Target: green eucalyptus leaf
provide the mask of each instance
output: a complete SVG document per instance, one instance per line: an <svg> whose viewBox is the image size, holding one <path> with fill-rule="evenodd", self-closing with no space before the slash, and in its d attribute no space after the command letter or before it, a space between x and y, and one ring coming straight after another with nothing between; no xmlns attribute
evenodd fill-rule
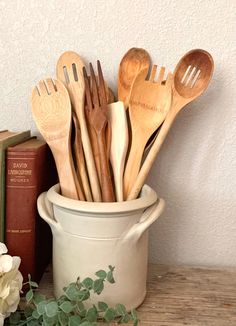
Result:
<svg viewBox="0 0 236 326"><path fill-rule="evenodd" d="M67 314L62 311L61 310L58 314L58 319L59 323L61 326L68 325L69 317L68 318Z"/></svg>
<svg viewBox="0 0 236 326"><path fill-rule="evenodd" d="M51 317L50 317L45 314L43 316L43 323L48 326L53 326L57 324L58 320L58 315L56 314L55 316Z"/></svg>
<svg viewBox="0 0 236 326"><path fill-rule="evenodd" d="M52 301L48 303L47 302L47 306L46 304L45 310L47 317L51 318L52 317L56 316L58 312L58 305L56 301Z"/></svg>
<svg viewBox="0 0 236 326"><path fill-rule="evenodd" d="M103 312L107 310L108 306L105 302L98 302L98 309Z"/></svg>
<svg viewBox="0 0 236 326"><path fill-rule="evenodd" d="M104 270L100 270L96 272L95 275L99 278L103 280L106 278L107 274Z"/></svg>
<svg viewBox="0 0 236 326"><path fill-rule="evenodd" d="M76 326L80 325L81 320L80 316L76 315L78 316L73 316L69 317L69 321L68 326Z"/></svg>
<svg viewBox="0 0 236 326"><path fill-rule="evenodd" d="M115 307L115 308L119 315L123 316L127 314L127 311L124 305L122 304L117 304Z"/></svg>
<svg viewBox="0 0 236 326"><path fill-rule="evenodd" d="M86 315L86 320L90 322L95 322L97 320L98 314L96 307L91 307L93 308L88 309Z"/></svg>
<svg viewBox="0 0 236 326"><path fill-rule="evenodd" d="M43 315L45 312L45 310L47 303L46 299L45 301L41 301L37 306L37 312L40 314L38 315Z"/></svg>
<svg viewBox="0 0 236 326"><path fill-rule="evenodd" d="M113 272L110 270L107 274L107 280L109 283L114 284L115 282L113 275Z"/></svg>
<svg viewBox="0 0 236 326"><path fill-rule="evenodd" d="M74 301L78 300L79 298L79 290L75 283L73 283L69 285L66 289L65 294L69 300Z"/></svg>
<svg viewBox="0 0 236 326"><path fill-rule="evenodd" d="M42 324L40 323L36 320L30 320L27 322L27 326L38 326Z"/></svg>
<svg viewBox="0 0 236 326"><path fill-rule="evenodd" d="M38 284L36 282L30 281L29 282L30 286L36 288L38 288Z"/></svg>
<svg viewBox="0 0 236 326"><path fill-rule="evenodd" d="M112 308L108 308L105 313L104 315L104 319L108 322L109 322L115 319L116 314L115 310Z"/></svg>
<svg viewBox="0 0 236 326"><path fill-rule="evenodd" d="M80 301L84 301L88 299L90 297L90 293L88 289L82 289L84 290L79 290L78 295L78 297Z"/></svg>
<svg viewBox="0 0 236 326"><path fill-rule="evenodd" d="M128 323L131 319L130 315L128 314L124 314L126 315L122 316L121 321L121 323Z"/></svg>
<svg viewBox="0 0 236 326"><path fill-rule="evenodd" d="M98 279L96 280L95 280L93 285L93 289L95 293L99 294L103 291L104 287L103 279Z"/></svg>
<svg viewBox="0 0 236 326"><path fill-rule="evenodd" d="M94 323L88 322L89 321L85 321L80 324L78 325L83 326L94 326Z"/></svg>
<svg viewBox="0 0 236 326"><path fill-rule="evenodd" d="M81 311L85 310L85 306L84 306L83 302L78 302L77 305L78 310Z"/></svg>
<svg viewBox="0 0 236 326"><path fill-rule="evenodd" d="M32 289L30 289L26 294L26 301L29 302L33 299L34 294Z"/></svg>
<svg viewBox="0 0 236 326"><path fill-rule="evenodd" d="M36 311L38 310L34 310L32 314L32 317L35 319L39 319L40 318L40 314Z"/></svg>
<svg viewBox="0 0 236 326"><path fill-rule="evenodd" d="M131 315L133 319L138 319L137 311L134 309L131 310Z"/></svg>
<svg viewBox="0 0 236 326"><path fill-rule="evenodd" d="M71 302L67 301L63 302L60 306L60 308L64 313L69 314L72 310L73 312L73 308L74 308Z"/></svg>
<svg viewBox="0 0 236 326"><path fill-rule="evenodd" d="M46 297L43 295L37 292L35 293L34 294L34 302L36 305L43 301L45 301Z"/></svg>
<svg viewBox="0 0 236 326"><path fill-rule="evenodd" d="M82 283L83 286L88 289L92 289L93 287L93 280L92 279L88 277L89 278L85 278Z"/></svg>

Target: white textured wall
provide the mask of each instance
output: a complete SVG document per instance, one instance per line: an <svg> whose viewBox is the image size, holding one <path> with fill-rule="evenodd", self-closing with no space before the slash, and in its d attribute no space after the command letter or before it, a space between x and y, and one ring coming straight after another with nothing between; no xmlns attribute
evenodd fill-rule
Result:
<svg viewBox="0 0 236 326"><path fill-rule="evenodd" d="M236 265L236 96L236 23L236 0L170 0L166 1L154 0L125 1L105 0L56 0L0 0L0 129L7 128L15 130L31 128L35 133L36 129L32 120L29 102L29 98L32 86L42 77L54 75L57 57L65 50L75 50L88 62L99 58L102 62L104 73L111 86L115 90L118 65L124 53L132 46L143 47L150 51L153 61L159 65L165 65L169 69L174 69L176 63L185 52L193 48L203 48L212 53L215 61L215 74L207 93L181 113L171 131L149 177L149 182L168 203L164 214L151 230L151 259L156 262L210 265Z"/></svg>

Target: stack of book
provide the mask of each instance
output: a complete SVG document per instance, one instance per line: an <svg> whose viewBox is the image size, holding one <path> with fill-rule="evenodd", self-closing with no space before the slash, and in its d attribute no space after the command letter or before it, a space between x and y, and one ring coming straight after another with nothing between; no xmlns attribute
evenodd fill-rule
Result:
<svg viewBox="0 0 236 326"><path fill-rule="evenodd" d="M51 257L51 245L52 241L50 228L39 216L37 210L37 198L41 192L46 191L57 182L57 173L53 158L49 148L44 141L30 136L30 131L18 132L12 132L5 130L0 131L0 242L4 242L7 245L10 255L21 256L21 262L20 270L26 282L28 278L29 273L35 281L39 281Z"/></svg>

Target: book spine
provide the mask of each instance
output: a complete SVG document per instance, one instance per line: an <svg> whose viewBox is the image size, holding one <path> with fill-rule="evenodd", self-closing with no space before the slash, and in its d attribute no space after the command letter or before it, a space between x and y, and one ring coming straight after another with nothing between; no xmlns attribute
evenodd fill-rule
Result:
<svg viewBox="0 0 236 326"><path fill-rule="evenodd" d="M36 151L25 152L21 151L13 151L7 150L6 161L6 232L5 234L6 244L11 255L20 256L21 260L20 270L24 277L24 281L28 281L28 274L35 278L35 261L36 233L37 205L37 199L39 191L39 179L42 177L37 169L40 158Z"/></svg>

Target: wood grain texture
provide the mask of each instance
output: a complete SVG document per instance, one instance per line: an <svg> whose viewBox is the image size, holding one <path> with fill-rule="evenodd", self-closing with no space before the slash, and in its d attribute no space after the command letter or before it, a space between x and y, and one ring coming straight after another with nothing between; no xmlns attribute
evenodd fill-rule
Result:
<svg viewBox="0 0 236 326"><path fill-rule="evenodd" d="M198 326L236 326L236 268L210 268L177 266L150 265L149 268L147 288L147 295L145 301L137 310L140 321L139 326L181 326L185 325ZM50 297L53 295L52 276L51 267L45 273L38 290Z"/></svg>
<svg viewBox="0 0 236 326"><path fill-rule="evenodd" d="M173 95L171 107L161 128L159 133L152 146L130 192L129 191L128 200L135 199L138 195L161 147L174 121L178 114L186 105L194 100L204 92L208 86L212 76L214 68L214 64L213 59L207 51L198 49L196 50L191 50L183 56L177 65L174 72L172 85ZM168 84L168 79L165 84Z"/></svg>
<svg viewBox="0 0 236 326"><path fill-rule="evenodd" d="M101 195L98 178L97 174L90 141L87 127L86 122L84 110L84 93L85 89L83 76L82 71L84 64L82 60L78 54L71 51L67 51L60 56L57 63L57 77L63 82L69 93L72 106L78 120L80 126L82 142L83 146L87 169L92 193L93 197L93 200L97 202L101 201Z"/></svg>
<svg viewBox="0 0 236 326"><path fill-rule="evenodd" d="M145 68L138 74L133 83L130 95L129 104L129 113L132 135L131 146L125 170L124 179L124 192L125 198L127 198L134 184L140 168L144 149L149 139L154 132L163 122L170 108L172 97L171 84L167 83L163 86L161 82L163 77L164 66L161 68L157 82L154 81L157 65L153 65L149 80L144 79L147 77Z"/></svg>
<svg viewBox="0 0 236 326"><path fill-rule="evenodd" d="M69 96L67 91L63 84L57 80L47 79L39 81L38 85L33 89L31 102L32 104L32 113L37 126L40 132L48 144L53 154L55 160L59 178L62 195L74 199L79 199L84 200L84 197L80 197L77 191L78 187L80 186L76 177L75 169L72 158L70 142L71 128L71 105ZM81 188L80 190L81 196L83 195Z"/></svg>
<svg viewBox="0 0 236 326"><path fill-rule="evenodd" d="M118 100L123 102L126 109L128 108L129 104L130 93L133 82L137 75L141 70L146 69L147 74L151 61L150 56L146 50L141 48L130 48L125 54L121 61L119 66L118 79Z"/></svg>

